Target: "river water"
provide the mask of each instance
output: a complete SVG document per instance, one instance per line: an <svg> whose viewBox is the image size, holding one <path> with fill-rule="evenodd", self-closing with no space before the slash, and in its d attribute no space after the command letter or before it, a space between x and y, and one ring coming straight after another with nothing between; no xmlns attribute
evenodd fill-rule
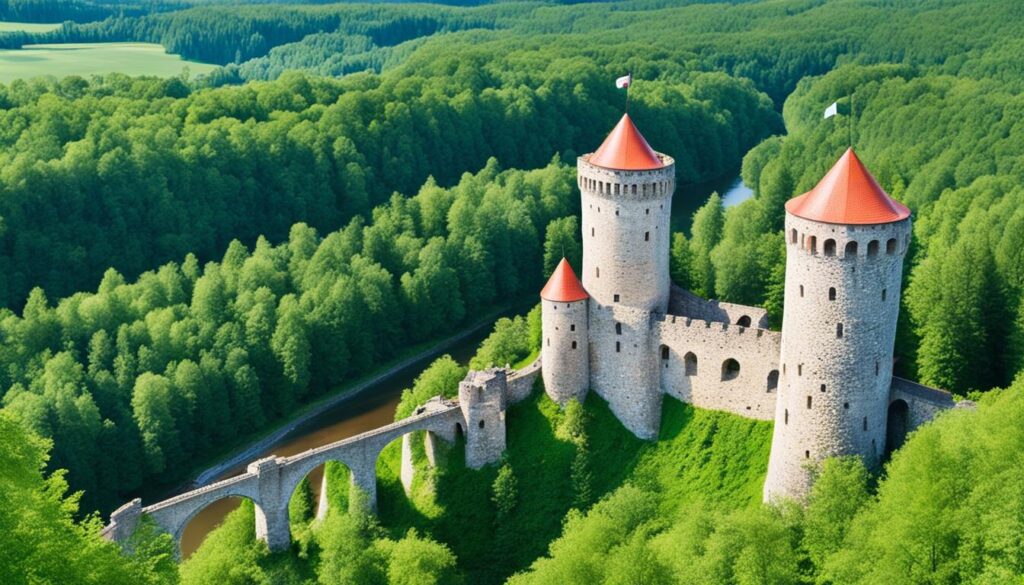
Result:
<svg viewBox="0 0 1024 585"><path fill-rule="evenodd" d="M432 359L426 359L404 369L362 393L328 410L295 429L278 443L254 459L271 455L288 456L350 437L393 422L395 412L402 390L411 387L415 378ZM737 173L732 173L722 179L699 183L679 186L673 198L671 223L673 231L683 231L688 234L693 213L715 192L720 193L726 206L738 204L752 196L752 190L743 184ZM227 498L208 506L191 521L183 533L180 549L185 559L196 550L208 533L221 523L227 514L240 504L239 498ZM445 351L464 366L474 354L478 346L494 327L487 326ZM309 474L310 483L315 493L320 489L322 467ZM217 478L224 479L245 472L245 465L241 465Z"/></svg>

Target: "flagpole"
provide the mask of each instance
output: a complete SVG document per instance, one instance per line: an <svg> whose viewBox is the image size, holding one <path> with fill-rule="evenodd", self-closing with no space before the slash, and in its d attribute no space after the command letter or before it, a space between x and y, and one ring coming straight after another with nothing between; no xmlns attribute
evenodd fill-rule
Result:
<svg viewBox="0 0 1024 585"><path fill-rule="evenodd" d="M854 102L852 90L849 95L850 102L851 106L849 126L849 145L851 149L854 145L853 142L854 116L855 111L854 108Z"/></svg>
<svg viewBox="0 0 1024 585"><path fill-rule="evenodd" d="M629 102L629 91L633 81L631 72L628 74L629 80L626 86L626 96L625 113L628 114Z"/></svg>

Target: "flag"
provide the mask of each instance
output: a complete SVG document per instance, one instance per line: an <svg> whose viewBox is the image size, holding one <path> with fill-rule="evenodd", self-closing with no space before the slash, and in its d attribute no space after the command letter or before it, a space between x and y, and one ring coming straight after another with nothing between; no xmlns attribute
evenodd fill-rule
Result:
<svg viewBox="0 0 1024 585"><path fill-rule="evenodd" d="M837 102L833 102L830 106L828 106L824 112L824 120L834 116L838 113L838 109Z"/></svg>
<svg viewBox="0 0 1024 585"><path fill-rule="evenodd" d="M617 78L615 84L618 89L628 88L631 84L632 78L631 74Z"/></svg>

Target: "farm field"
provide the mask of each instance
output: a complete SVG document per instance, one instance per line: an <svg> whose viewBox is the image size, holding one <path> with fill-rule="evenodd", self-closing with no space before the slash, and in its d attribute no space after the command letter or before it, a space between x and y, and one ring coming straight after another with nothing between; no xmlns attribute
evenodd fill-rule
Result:
<svg viewBox="0 0 1024 585"><path fill-rule="evenodd" d="M57 29L61 26L61 23L36 23L14 22L6 22L0 21L0 33L5 32L19 32L42 33Z"/></svg>
<svg viewBox="0 0 1024 585"><path fill-rule="evenodd" d="M152 75L162 77L169 77L180 74L186 66L192 74L206 73L216 68L214 65L183 60L180 56L166 53L161 45L148 43L79 43L81 44L26 45L22 50L0 50L0 83L8 83L16 79L44 76L64 77L70 75L86 76L116 72L132 75Z"/></svg>

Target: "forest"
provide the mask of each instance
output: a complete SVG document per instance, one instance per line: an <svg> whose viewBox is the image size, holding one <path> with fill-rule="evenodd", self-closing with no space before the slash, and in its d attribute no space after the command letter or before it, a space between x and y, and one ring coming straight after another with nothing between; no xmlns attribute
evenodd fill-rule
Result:
<svg viewBox="0 0 1024 585"><path fill-rule="evenodd" d="M1023 574L1021 467L1007 464L1021 448L1024 347L1024 66L1024 20L1015 2L916 0L894 4L855 0L686 4L639 1L589 6L507 2L466 9L411 6L203 6L72 24L45 36L0 36L3 46L45 41L146 40L225 67L206 78L43 78L0 85L0 341L0 449L3 489L18 505L0 511L0 582L217 582L392 583L467 582L826 583L1016 583ZM189 468L417 344L452 333L481 313L533 295L563 249L578 253L573 157L599 143L624 106L611 81L625 70L635 75L630 111L652 144L676 158L680 184L719 176L739 166L755 198L728 209L714 196L695 215L690 233L673 236L672 278L706 297L767 306L776 326L783 310L783 202L812 187L851 142L882 185L915 212L897 342L897 373L978 401L977 411L957 411L915 433L878 476L852 460L825 465L807 508L763 506L747 491L761 481L756 447L765 429L670 405L659 445L631 444L599 403L560 413L539 397L516 412L535 438L500 467L475 476L459 468L455 448L448 482L460 481L495 538L506 538L522 555L482 560L455 521L471 513L454 503L429 500L451 517L430 523L408 511L383 509L381 519L338 514L298 538L292 552L271 556L252 536L251 508L238 511L179 572L169 560L169 539L144 531L130 556L99 541L97 517L142 488L181 480ZM532 352L529 319L503 321L474 364L516 362ZM408 394L410 403L454 386L460 366L439 361ZM709 469L658 475L693 452L710 455ZM524 463L527 450L550 450L551 470ZM532 481L562 493L554 508L542 506ZM841 115L824 121L820 111L838 99ZM593 471L621 470L599 481Z"/></svg>

